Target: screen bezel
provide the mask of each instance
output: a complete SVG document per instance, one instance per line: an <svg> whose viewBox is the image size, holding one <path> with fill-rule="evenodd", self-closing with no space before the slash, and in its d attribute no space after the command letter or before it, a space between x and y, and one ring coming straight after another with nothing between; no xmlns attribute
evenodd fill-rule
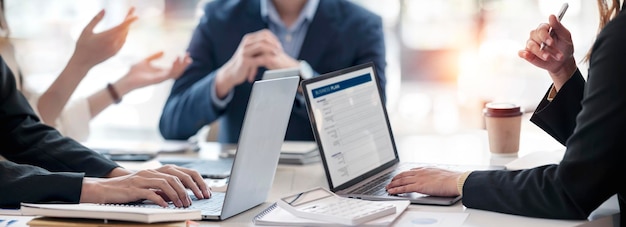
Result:
<svg viewBox="0 0 626 227"><path fill-rule="evenodd" d="M366 63L343 69L332 72L308 79L301 82L302 91L306 102L306 106L314 136L316 140L324 168L325 173L329 187L332 192L336 192L345 189L370 177L398 163L399 163L399 158L387 111L383 97L381 94L382 90L375 66L372 62ZM309 96L309 85L324 80L344 75L351 72L364 69L370 67L374 77L374 81L377 87L376 92L382 104L381 106L383 112L391 142L391 143L395 158L378 167L356 177L340 185L334 185L330 174L330 170L326 158L323 145L321 141L311 104L313 101Z"/></svg>

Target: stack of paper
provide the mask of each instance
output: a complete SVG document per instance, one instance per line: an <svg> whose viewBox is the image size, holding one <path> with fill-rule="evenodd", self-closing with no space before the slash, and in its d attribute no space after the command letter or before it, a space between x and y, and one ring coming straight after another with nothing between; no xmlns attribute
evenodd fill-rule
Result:
<svg viewBox="0 0 626 227"><path fill-rule="evenodd" d="M281 152L279 162L281 164L306 164L320 161L320 156L315 142L295 141L285 141L281 148Z"/></svg>

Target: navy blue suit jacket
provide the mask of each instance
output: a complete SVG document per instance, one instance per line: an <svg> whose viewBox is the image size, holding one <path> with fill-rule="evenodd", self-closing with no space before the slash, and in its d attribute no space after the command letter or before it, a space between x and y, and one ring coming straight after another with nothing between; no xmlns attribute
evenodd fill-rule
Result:
<svg viewBox="0 0 626 227"><path fill-rule="evenodd" d="M193 62L173 86L160 120L160 131L165 139L186 139L196 133L201 127L221 118L218 138L219 142L237 143L252 85L246 82L235 87L232 101L224 108L218 108L212 103L211 92L215 87L214 83L217 70L231 58L245 34L268 28L266 22L261 18L259 1L243 0L219 0L206 4L205 13L194 32L188 50ZM386 65L382 21L380 17L354 4L344 0L321 0L303 43L298 60L306 60L316 73L325 73L368 62L374 62L383 89L385 84L384 70ZM301 97L297 97L291 115L285 140L314 140L306 108ZM256 79L260 79L265 69L260 69Z"/></svg>

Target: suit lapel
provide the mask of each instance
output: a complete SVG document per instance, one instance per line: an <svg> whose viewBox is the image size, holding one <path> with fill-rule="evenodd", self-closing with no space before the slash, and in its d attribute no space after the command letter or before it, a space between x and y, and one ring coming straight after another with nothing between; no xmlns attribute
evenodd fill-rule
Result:
<svg viewBox="0 0 626 227"><path fill-rule="evenodd" d="M320 61L327 47L335 37L338 31L338 16L339 18L338 6L336 6L337 0L320 0L315 16L310 24L299 55L299 60L306 60L314 68Z"/></svg>

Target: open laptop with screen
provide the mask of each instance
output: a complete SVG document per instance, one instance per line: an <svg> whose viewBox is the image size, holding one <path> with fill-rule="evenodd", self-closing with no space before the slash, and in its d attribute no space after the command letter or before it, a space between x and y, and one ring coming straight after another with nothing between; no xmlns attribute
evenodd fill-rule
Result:
<svg viewBox="0 0 626 227"><path fill-rule="evenodd" d="M244 119L238 144L238 148L234 158L227 189L225 193L213 191L211 199L198 200L191 194L193 200L190 209L200 209L202 214L202 219L217 220L223 220L233 216L265 202L272 184L277 167L281 148L283 142L300 78L297 76L257 81L253 85Z"/></svg>
<svg viewBox="0 0 626 227"><path fill-rule="evenodd" d="M415 193L409 193L398 195L389 195L384 188L397 173L415 167L428 165L416 163L400 163L387 113L381 94L376 72L372 63L368 63L333 72L303 81L302 86L312 127L322 159L329 187L336 194L348 197L375 200L388 200L409 199L412 203L421 204L450 205L460 200L462 196L452 197L438 197Z"/></svg>

